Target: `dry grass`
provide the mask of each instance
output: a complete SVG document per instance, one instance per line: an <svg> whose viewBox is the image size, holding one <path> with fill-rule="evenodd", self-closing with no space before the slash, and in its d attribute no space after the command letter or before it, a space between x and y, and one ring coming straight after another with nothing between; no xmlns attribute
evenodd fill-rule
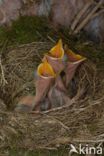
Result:
<svg viewBox="0 0 104 156"><path fill-rule="evenodd" d="M4 47L2 52L0 65L1 69L0 79L2 80L0 86L0 105L6 105L9 111L4 111L5 108L0 110L0 148L11 147L9 148L17 147L34 149L39 148L44 148L49 149L54 147L56 148L62 145L73 143L77 144L78 142L95 144L104 141L104 106L103 108L104 100L104 82L103 77L101 72L98 76L97 70L94 64L87 60L82 66L80 66L74 78L74 82L76 82L76 94L73 100L71 105L68 105L45 112L38 114L34 112L27 114L19 114L12 111L20 96L30 94L35 94L34 77L34 71L39 63L44 53L53 45L50 41L49 43L43 42L34 42L34 43L23 45L16 47ZM71 92L69 89L69 95Z"/></svg>
<svg viewBox="0 0 104 156"><path fill-rule="evenodd" d="M16 97L18 100L18 97L23 95L26 94L33 94L35 93L34 78L34 73L37 65L41 60L43 53L43 52L47 52L48 48L52 45L49 43L50 44L43 42L37 42L29 44L26 45L18 46L18 48L9 47L4 50L6 54L2 59L3 74L1 74L1 80L2 78L1 86L0 91L1 89L1 96L8 107L13 108L13 107L16 103ZM5 76L5 81L4 79ZM4 82L6 81L7 83ZM5 99L4 97L5 95Z"/></svg>

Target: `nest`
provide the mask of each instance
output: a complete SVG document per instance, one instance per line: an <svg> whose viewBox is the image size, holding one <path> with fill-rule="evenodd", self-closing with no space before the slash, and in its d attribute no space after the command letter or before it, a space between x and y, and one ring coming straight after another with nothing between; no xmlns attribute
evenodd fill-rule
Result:
<svg viewBox="0 0 104 156"><path fill-rule="evenodd" d="M0 80L1 78L0 91L0 148L4 148L7 147L11 148L15 147L24 148L29 148L33 149L40 148L53 149L71 143L77 144L78 143L89 143L95 145L95 143L104 142L104 136L103 132L104 126L104 106L103 108L104 99L103 94L104 96L104 82L103 78L102 73L98 74L95 66L92 62L88 60L80 66L75 75L73 81L76 82L77 90L75 90L75 97L72 104L59 107L55 108L51 110L39 113L33 112L28 114L24 114L13 112L14 107L21 96L26 95L35 95L34 76L34 72L37 66L40 62L44 52L48 51L52 45L52 43L42 42L35 42L33 43L19 46L15 47L4 47L2 51L0 66L1 67ZM102 81L102 84L99 83Z"/></svg>

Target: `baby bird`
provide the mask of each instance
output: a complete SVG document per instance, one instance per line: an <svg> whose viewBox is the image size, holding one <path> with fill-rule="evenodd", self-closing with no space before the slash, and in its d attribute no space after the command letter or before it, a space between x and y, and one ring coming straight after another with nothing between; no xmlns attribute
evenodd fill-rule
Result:
<svg viewBox="0 0 104 156"><path fill-rule="evenodd" d="M22 98L19 102L15 109L15 111L29 112L34 110L39 112L40 111L44 111L50 109L54 107L58 107L66 104L70 104L71 100L69 96L68 91L69 84L74 76L75 73L77 68L82 62L86 60L86 58L78 54L76 54L70 50L69 49L65 52L63 48L63 45L62 40L59 40L57 44L48 52L50 53L45 54L44 59L43 57L42 63L40 63L37 69L37 76L35 76L35 81L36 95L34 96L27 96ZM64 72L64 76L63 78L62 72Z"/></svg>
<svg viewBox="0 0 104 156"><path fill-rule="evenodd" d="M51 108L51 105L47 97L48 92L52 85L53 85L55 77L55 72L54 72L52 67L51 66L47 61L46 59L38 66L37 71L37 77L35 81L36 95L34 96L26 96L20 99L20 100L17 105L15 109L15 111L26 112L31 112L33 110L37 111L41 111L44 110L44 111Z"/></svg>

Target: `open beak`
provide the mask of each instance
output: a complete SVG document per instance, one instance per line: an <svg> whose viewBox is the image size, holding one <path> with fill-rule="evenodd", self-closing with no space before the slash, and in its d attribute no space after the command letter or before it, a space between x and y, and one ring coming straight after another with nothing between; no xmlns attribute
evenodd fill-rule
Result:
<svg viewBox="0 0 104 156"><path fill-rule="evenodd" d="M66 56L67 54L68 61L74 64L76 64L85 60L86 60L86 57L84 57L78 54L75 54L72 50L68 50L67 52L66 50Z"/></svg>
<svg viewBox="0 0 104 156"><path fill-rule="evenodd" d="M35 96L25 97L21 100L16 108L16 110L28 112L33 110L38 111L50 109L53 105L53 107L60 106L68 102L69 104L70 100L70 99L67 93L67 88L74 75L77 68L82 62L86 60L86 58L80 55L76 54L70 50L67 50L64 54L64 52L61 39L59 41L49 52L49 53L44 56L43 61L38 67L36 73L37 77L35 81L36 93L36 95ZM61 71L64 71L64 75L65 75L64 79L65 81L63 83L63 77L62 79ZM65 58L66 60L63 59Z"/></svg>
<svg viewBox="0 0 104 156"><path fill-rule="evenodd" d="M49 51L49 55L54 59L62 59L64 55L64 51L63 46L61 38L56 45Z"/></svg>
<svg viewBox="0 0 104 156"><path fill-rule="evenodd" d="M53 68L56 74L60 74L60 73L64 68L63 58L64 56L64 51L62 43L62 42L61 38L56 45L49 51L49 53L44 56L43 60L46 59L47 59L49 63Z"/></svg>
<svg viewBox="0 0 104 156"><path fill-rule="evenodd" d="M59 40L57 44L50 50L48 54L45 55L44 59L47 59L48 61L51 65L56 73L57 76L55 80L55 84L50 88L48 95L49 100L52 106L52 107L56 107L61 106L70 101L70 99L67 94L67 89L66 89L60 74L61 72L62 71L63 71L65 66L63 61L64 55L64 51L62 43L62 40Z"/></svg>
<svg viewBox="0 0 104 156"><path fill-rule="evenodd" d="M15 109L15 111L22 112L29 112L33 110L37 111L50 109L51 107L51 105L49 101L46 97L47 97L47 94L50 88L54 81L54 79L56 75L53 69L49 63L48 63L46 59L45 61L38 66L37 71L37 75L35 83L36 91L36 95L34 96L26 96L21 99L20 100L17 105Z"/></svg>
<svg viewBox="0 0 104 156"><path fill-rule="evenodd" d="M78 54L76 54L70 50L69 50L66 52L67 60L65 71L65 83L67 88L74 75L78 66L84 61L86 60L86 58Z"/></svg>
<svg viewBox="0 0 104 156"><path fill-rule="evenodd" d="M47 60L46 58L43 62L43 63L40 64L37 69L37 73L40 77L45 78L52 78L56 76L56 75L51 65L50 65Z"/></svg>
<svg viewBox="0 0 104 156"><path fill-rule="evenodd" d="M48 92L53 84L55 79L56 75L52 67L47 61L46 58L43 62L43 63L40 64L37 69L38 78L35 83L36 89L36 94L34 104L34 110L40 110L40 107L42 100L43 102L46 97L48 93Z"/></svg>

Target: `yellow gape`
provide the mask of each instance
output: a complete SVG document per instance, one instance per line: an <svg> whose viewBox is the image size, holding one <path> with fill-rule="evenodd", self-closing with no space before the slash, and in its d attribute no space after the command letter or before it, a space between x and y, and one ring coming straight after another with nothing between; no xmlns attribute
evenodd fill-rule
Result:
<svg viewBox="0 0 104 156"><path fill-rule="evenodd" d="M79 61L86 60L86 57L84 57L78 54L76 54L71 50L70 49L66 51L66 55L67 55L69 61L71 62L75 62Z"/></svg>
<svg viewBox="0 0 104 156"><path fill-rule="evenodd" d="M55 77L56 75L52 67L47 61L46 58L43 62L43 63L40 64L37 69L37 72L39 76L48 77Z"/></svg>
<svg viewBox="0 0 104 156"><path fill-rule="evenodd" d="M58 59L62 59L64 55L64 51L63 46L61 38L56 45L49 51L50 56Z"/></svg>

